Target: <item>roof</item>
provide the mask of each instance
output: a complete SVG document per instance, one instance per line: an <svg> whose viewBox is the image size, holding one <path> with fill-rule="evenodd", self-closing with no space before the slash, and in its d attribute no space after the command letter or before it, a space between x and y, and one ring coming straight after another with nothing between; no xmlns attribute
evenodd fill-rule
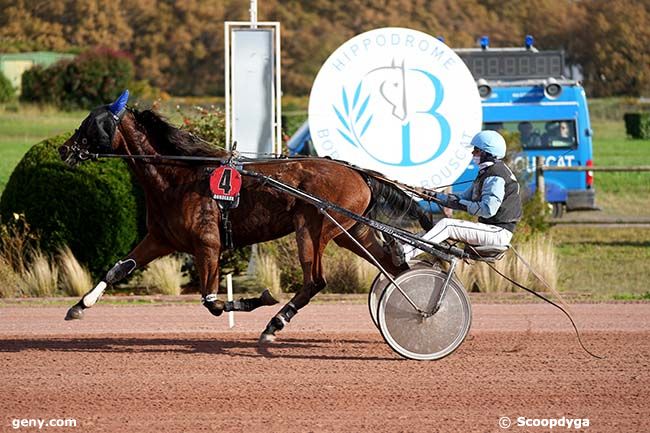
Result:
<svg viewBox="0 0 650 433"><path fill-rule="evenodd" d="M28 52L20 53L0 54L0 63L15 61L29 61L39 65L48 66L62 59L72 59L77 56L73 54L42 51L36 52Z"/></svg>

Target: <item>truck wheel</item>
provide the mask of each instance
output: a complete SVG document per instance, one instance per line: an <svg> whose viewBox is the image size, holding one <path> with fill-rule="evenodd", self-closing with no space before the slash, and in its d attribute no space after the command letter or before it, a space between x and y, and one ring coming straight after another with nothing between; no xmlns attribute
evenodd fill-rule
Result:
<svg viewBox="0 0 650 433"><path fill-rule="evenodd" d="M552 203L552 217L555 218L562 218L564 211L564 203L560 202L554 202L556 203Z"/></svg>

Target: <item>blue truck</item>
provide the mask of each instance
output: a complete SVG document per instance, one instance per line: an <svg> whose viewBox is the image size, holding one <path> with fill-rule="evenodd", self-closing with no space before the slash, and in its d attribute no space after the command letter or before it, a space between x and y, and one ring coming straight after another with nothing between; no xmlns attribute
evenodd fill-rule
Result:
<svg viewBox="0 0 650 433"><path fill-rule="evenodd" d="M563 51L538 51L533 45L532 37L528 36L525 41L525 45L519 48L490 48L488 38L482 37L480 48L454 50L469 68L475 78L482 104L484 129L498 130L513 139L519 139L523 152L514 159L515 169L524 175L532 192L536 188L534 176L536 156L544 157L544 164L550 166L593 166L592 132L585 92L579 81L566 78L564 55ZM546 201L552 206L554 217L561 217L565 211L595 209L595 192L592 172L564 171L550 171L545 173ZM291 154L315 154L310 139L308 126L306 121L287 143ZM467 187L462 183L475 178L477 168L471 164L457 181L453 191L458 192Z"/></svg>

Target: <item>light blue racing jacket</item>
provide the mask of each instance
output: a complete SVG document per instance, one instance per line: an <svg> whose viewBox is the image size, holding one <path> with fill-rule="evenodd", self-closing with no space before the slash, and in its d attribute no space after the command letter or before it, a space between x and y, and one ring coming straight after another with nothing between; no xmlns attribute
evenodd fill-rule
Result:
<svg viewBox="0 0 650 433"><path fill-rule="evenodd" d="M465 206L469 214L478 216L484 218L491 218L497 213L503 201L505 193L505 182L503 178L498 176L491 176L484 179L482 190L477 192L479 186L475 181L471 186L461 193L457 195L437 193L437 198L444 202L449 202L454 196L458 198L458 203ZM485 162L479 165L479 169L484 169L495 163L491 162Z"/></svg>

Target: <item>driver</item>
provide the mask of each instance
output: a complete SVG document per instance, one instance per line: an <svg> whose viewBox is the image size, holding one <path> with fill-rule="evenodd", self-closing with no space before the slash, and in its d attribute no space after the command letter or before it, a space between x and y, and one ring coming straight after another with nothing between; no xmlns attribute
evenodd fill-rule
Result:
<svg viewBox="0 0 650 433"><path fill-rule="evenodd" d="M520 188L515 176L502 160L506 153L506 144L504 139L497 131L485 130L474 136L471 143L474 147L472 154L474 163L479 167L478 175L470 187L459 195L436 193L432 193L442 206L467 212L478 217L478 222L447 218L442 219L422 237L434 243L440 243L448 239L456 240L475 246L504 246L509 244L517 222L521 219L522 210L519 192ZM419 249L406 245L404 258L408 261L422 252Z"/></svg>

